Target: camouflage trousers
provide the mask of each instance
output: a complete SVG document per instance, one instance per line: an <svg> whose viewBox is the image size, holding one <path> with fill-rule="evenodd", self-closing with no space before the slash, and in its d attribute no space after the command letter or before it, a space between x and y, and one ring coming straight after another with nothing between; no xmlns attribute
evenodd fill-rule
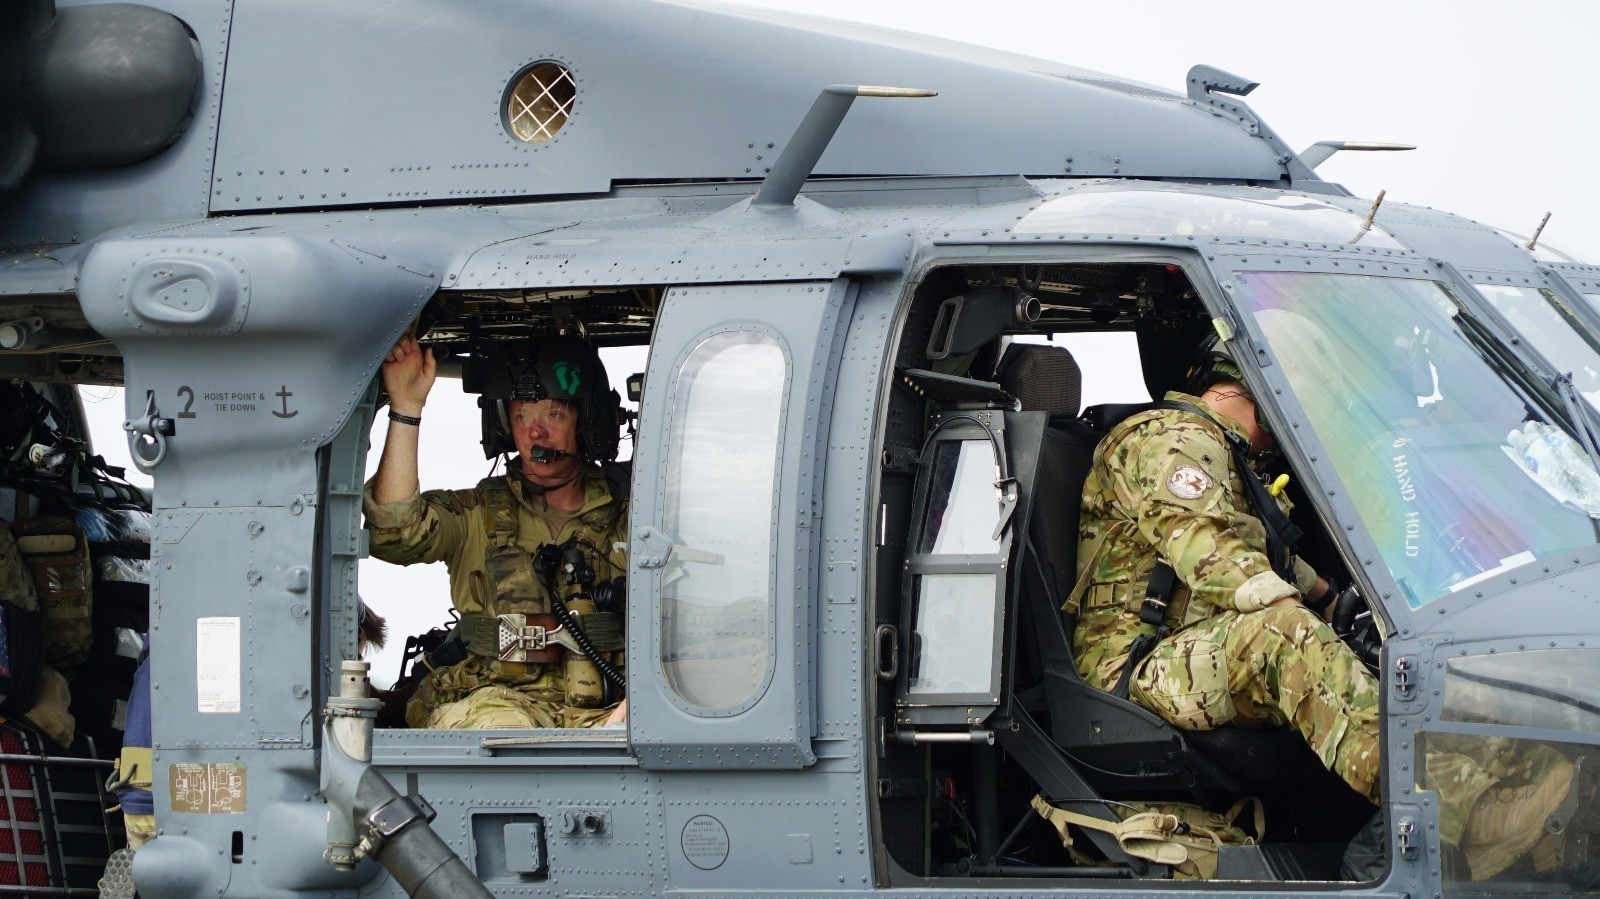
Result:
<svg viewBox="0 0 1600 899"><path fill-rule="evenodd" d="M502 686L490 684L480 687L461 699L438 706L429 712L424 726L430 728L589 728L603 725L615 707L591 708L570 707L554 701L539 699L522 692Z"/></svg>
<svg viewBox="0 0 1600 899"><path fill-rule="evenodd" d="M1529 786L1558 781L1549 798L1554 805L1564 799L1573 777L1573 763L1553 746L1501 736L1433 733L1424 734L1421 788L1439 793L1439 831L1441 840L1461 849L1474 881L1495 877L1532 848L1537 869L1546 870L1560 860L1541 857L1541 840L1546 834L1540 826L1502 832L1493 840L1472 832L1472 823L1493 825L1492 810L1472 815L1480 799L1493 795L1491 791L1515 793ZM1543 815L1535 818L1542 825Z"/></svg>
<svg viewBox="0 0 1600 899"><path fill-rule="evenodd" d="M406 706L407 726L415 728L527 728L592 727L603 723L616 706L603 706L599 686L590 691L563 674L571 666L513 663L472 656L462 662L430 672L421 680Z"/></svg>
<svg viewBox="0 0 1600 899"><path fill-rule="evenodd" d="M1180 629L1159 642L1131 676L1129 698L1180 728L1205 731L1228 723L1249 726L1291 726L1302 734L1323 763L1373 803L1380 803L1379 689L1375 678L1324 622L1303 606L1289 605L1247 613L1228 611Z"/></svg>

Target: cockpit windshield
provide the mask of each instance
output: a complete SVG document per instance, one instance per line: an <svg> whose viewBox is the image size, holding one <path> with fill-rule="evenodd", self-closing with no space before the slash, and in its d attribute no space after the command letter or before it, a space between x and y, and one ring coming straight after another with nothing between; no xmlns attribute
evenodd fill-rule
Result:
<svg viewBox="0 0 1600 899"><path fill-rule="evenodd" d="M1571 372L1576 390L1592 405L1600 407L1600 355L1594 338L1576 324L1573 315L1551 291L1526 287L1486 284L1475 284L1476 288L1513 326L1561 372Z"/></svg>
<svg viewBox="0 0 1600 899"><path fill-rule="evenodd" d="M1419 607L1491 576L1555 553L1594 543L1596 531L1585 509L1600 510L1600 480L1582 448L1512 385L1463 330L1461 309L1442 285L1430 281L1304 273L1253 273L1236 276L1243 308L1253 315L1327 452L1327 456L1410 607Z"/></svg>

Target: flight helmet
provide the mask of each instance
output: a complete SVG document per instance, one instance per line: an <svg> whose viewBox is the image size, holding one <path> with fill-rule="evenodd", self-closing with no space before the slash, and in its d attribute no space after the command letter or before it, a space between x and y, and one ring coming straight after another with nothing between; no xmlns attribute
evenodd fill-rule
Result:
<svg viewBox="0 0 1600 899"><path fill-rule="evenodd" d="M1185 391L1197 397L1215 383L1226 380L1245 385L1244 376L1231 350L1221 342L1216 333L1212 332L1202 341L1194 361L1186 373Z"/></svg>
<svg viewBox="0 0 1600 899"><path fill-rule="evenodd" d="M612 462L617 455L621 425L620 398L613 388L595 347L576 337L562 335L538 339L525 346L500 354L498 358L486 360L481 381L485 456L490 457L516 451L510 433L510 401L536 402L550 398L575 406L578 415L577 452L586 462Z"/></svg>
<svg viewBox="0 0 1600 899"><path fill-rule="evenodd" d="M1195 396L1200 396L1213 385L1221 381L1231 381L1239 384L1254 403L1256 426L1270 438L1272 431L1262 412L1261 406L1245 381L1242 371L1232 351L1212 331L1201 343L1195 359L1187 372L1185 390Z"/></svg>

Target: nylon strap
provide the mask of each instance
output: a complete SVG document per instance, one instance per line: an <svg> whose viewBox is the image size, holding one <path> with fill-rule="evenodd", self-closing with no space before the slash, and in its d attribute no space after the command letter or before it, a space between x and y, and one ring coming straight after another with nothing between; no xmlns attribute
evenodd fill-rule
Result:
<svg viewBox="0 0 1600 899"><path fill-rule="evenodd" d="M1099 536L1090 553L1082 557L1087 561L1068 595L1062 604L1060 610L1072 615L1077 615L1081 608L1081 600L1089 585L1090 577L1093 571L1093 561L1099 554L1110 534L1110 528Z"/></svg>
<svg viewBox="0 0 1600 899"><path fill-rule="evenodd" d="M1153 568L1139 612L1141 624L1149 630L1139 635L1131 646L1128 659L1112 691L1113 695L1126 700L1130 687L1130 680L1135 670L1154 648L1156 644L1170 633L1165 621L1169 600L1177 585L1177 579L1173 566L1161 560Z"/></svg>
<svg viewBox="0 0 1600 899"><path fill-rule="evenodd" d="M1171 839L1183 822L1175 815L1152 812L1140 812L1120 821L1112 821L1054 807L1037 795L1030 803L1033 809L1052 824L1069 846L1072 840L1066 825L1072 824L1110 834L1129 855L1173 868L1192 864L1188 847ZM1222 842L1212 833L1211 838L1220 846Z"/></svg>
<svg viewBox="0 0 1600 899"><path fill-rule="evenodd" d="M1287 516L1268 492L1266 486L1249 466L1248 445L1243 438L1231 431L1224 431L1251 505L1264 526L1267 537L1269 560L1274 570L1288 583L1295 583L1291 554L1291 549L1303 533Z"/></svg>

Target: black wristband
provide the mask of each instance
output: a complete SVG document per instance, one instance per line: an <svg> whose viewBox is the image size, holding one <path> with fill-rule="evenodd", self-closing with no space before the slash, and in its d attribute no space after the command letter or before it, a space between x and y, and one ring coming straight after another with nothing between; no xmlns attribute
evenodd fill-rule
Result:
<svg viewBox="0 0 1600 899"><path fill-rule="evenodd" d="M1341 591L1330 581L1321 599L1312 602L1309 598L1302 603L1320 617Z"/></svg>
<svg viewBox="0 0 1600 899"><path fill-rule="evenodd" d="M391 408L388 413L388 417L391 421L416 427L420 427L422 420L420 416L410 416L399 413Z"/></svg>

